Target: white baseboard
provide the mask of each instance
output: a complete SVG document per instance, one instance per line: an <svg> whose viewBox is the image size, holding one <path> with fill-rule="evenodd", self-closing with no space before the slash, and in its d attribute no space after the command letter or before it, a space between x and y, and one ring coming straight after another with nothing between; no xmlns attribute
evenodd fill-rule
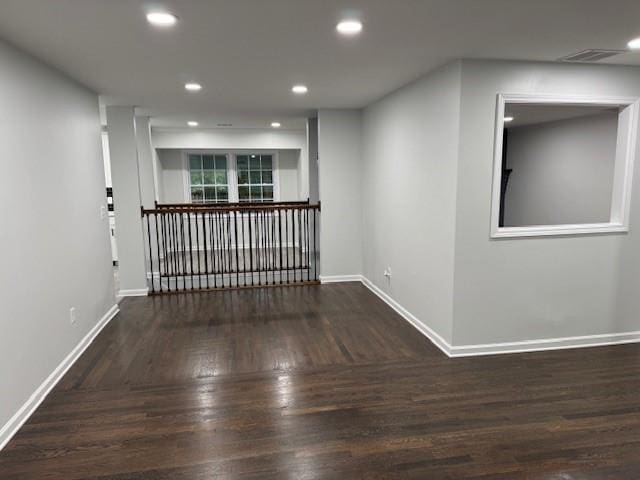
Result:
<svg viewBox="0 0 640 480"><path fill-rule="evenodd" d="M405 308L365 277L361 276L362 283L371 291L386 303L401 316L415 328L426 337L444 353L451 358L451 345L436 332L421 321Z"/></svg>
<svg viewBox="0 0 640 480"><path fill-rule="evenodd" d="M362 275L357 275L344 275L324 276L320 275L319 278L322 284L334 283L347 282L362 282Z"/></svg>
<svg viewBox="0 0 640 480"><path fill-rule="evenodd" d="M531 352L552 350L595 347L633 343L640 343L640 331L555 338L484 344L461 345L453 346L432 329L365 277L361 275L354 275L350 276L326 277L329 281L325 281L321 276L322 283L346 281L360 281L421 333L425 336L450 358Z"/></svg>
<svg viewBox="0 0 640 480"><path fill-rule="evenodd" d="M118 295L118 297L130 297L147 296L148 294L149 289L147 288L143 288L145 289L139 289L119 290Z"/></svg>
<svg viewBox="0 0 640 480"><path fill-rule="evenodd" d="M39 406L49 393L77 360L105 326L114 318L119 311L117 304L110 308L110 309L62 361L12 417L0 430L0 450L2 450L11 439Z"/></svg>
<svg viewBox="0 0 640 480"><path fill-rule="evenodd" d="M453 346L451 348L451 357L459 357L476 356L530 352L565 349L584 348L632 343L640 343L640 331L631 332L604 334L532 340L500 343Z"/></svg>

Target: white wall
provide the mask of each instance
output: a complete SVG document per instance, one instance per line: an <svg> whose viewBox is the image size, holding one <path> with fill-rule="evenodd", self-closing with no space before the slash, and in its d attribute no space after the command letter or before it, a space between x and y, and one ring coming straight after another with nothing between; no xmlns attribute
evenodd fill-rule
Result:
<svg viewBox="0 0 640 480"><path fill-rule="evenodd" d="M457 162L460 84L460 64L456 62L447 66L369 106L364 113L363 144L363 195L364 229L363 233L364 255L363 274L371 281L428 326L450 342L452 335L452 320L456 174ZM383 270L391 266L392 275L391 282L384 279ZM323 217L325 204L323 199Z"/></svg>
<svg viewBox="0 0 640 480"><path fill-rule="evenodd" d="M306 200L306 197L302 197L302 193L300 190L300 171L299 166L301 154L299 150L278 150L278 178L280 193L279 201L289 201Z"/></svg>
<svg viewBox="0 0 640 480"><path fill-rule="evenodd" d="M319 198L318 157L318 118L308 118L307 123L308 151L309 159L309 196L310 202L314 204L318 202Z"/></svg>
<svg viewBox="0 0 640 480"><path fill-rule="evenodd" d="M0 180L0 208L2 219L0 231L0 250L5 253L0 271L0 353L0 430L107 311L115 304L107 219L100 216L100 206L106 206L105 186L97 95L73 81L0 41L0 156L4 167ZM71 326L69 308L76 306L77 322ZM9 431L0 432L0 445Z"/></svg>
<svg viewBox="0 0 640 480"><path fill-rule="evenodd" d="M360 111L346 110L322 110L318 112L319 194L322 204L320 238L320 252L321 276L326 277L348 275L358 275L362 273L362 205L361 176L362 172L361 143L362 116Z"/></svg>
<svg viewBox="0 0 640 480"><path fill-rule="evenodd" d="M141 204L147 209L153 208L156 199L155 170L153 151L151 140L150 118L146 116L135 116L135 131L137 147L137 157L139 180Z"/></svg>
<svg viewBox="0 0 640 480"><path fill-rule="evenodd" d="M296 130L272 129L268 130L258 129L184 129L152 128L152 142L155 149L262 149L266 150L295 149L301 150L303 157L303 162L307 162L307 145L306 132L302 130Z"/></svg>
<svg viewBox="0 0 640 480"><path fill-rule="evenodd" d="M508 129L507 167L513 170L509 178L505 199L504 226L522 226L609 222L610 216L617 134L617 113L610 112L582 117L522 126Z"/></svg>
<svg viewBox="0 0 640 480"><path fill-rule="evenodd" d="M185 169L184 159L185 151L177 149L156 149L158 160L157 164L161 187L160 203L189 203L185 190L185 180L187 173ZM300 150L276 150L278 159L278 180L280 191L280 201L293 201L307 199L301 197L299 179ZM230 152L235 151L231 148Z"/></svg>
<svg viewBox="0 0 640 480"><path fill-rule="evenodd" d="M453 344L458 345L492 343L635 331L640 330L640 322L637 313L640 309L640 255L638 229L640 222L640 168L635 169L629 233L535 238L489 239L496 94L504 93L622 96L640 97L640 69L631 67L508 62L463 61L461 123L456 216L454 319Z"/></svg>
<svg viewBox="0 0 640 480"><path fill-rule="evenodd" d="M144 294L147 288L144 241L140 208L142 204L141 187L142 182L148 185L149 168L141 170L147 173L147 178L141 180L138 158L138 141L136 136L134 108L129 106L109 106L105 109L107 113L109 148L110 154L116 234L120 296Z"/></svg>

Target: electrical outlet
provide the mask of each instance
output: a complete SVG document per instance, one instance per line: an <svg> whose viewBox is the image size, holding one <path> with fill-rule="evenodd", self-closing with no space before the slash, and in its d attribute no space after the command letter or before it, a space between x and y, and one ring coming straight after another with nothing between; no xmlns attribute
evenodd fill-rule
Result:
<svg viewBox="0 0 640 480"><path fill-rule="evenodd" d="M75 307L71 307L70 310L70 324L73 325L75 324L77 319L76 315L76 311Z"/></svg>
<svg viewBox="0 0 640 480"><path fill-rule="evenodd" d="M391 267L387 267L385 270L383 274L386 278L390 280L392 275L391 271Z"/></svg>
<svg viewBox="0 0 640 480"><path fill-rule="evenodd" d="M100 219L103 220L107 217L107 208L105 205L101 205L100 208Z"/></svg>

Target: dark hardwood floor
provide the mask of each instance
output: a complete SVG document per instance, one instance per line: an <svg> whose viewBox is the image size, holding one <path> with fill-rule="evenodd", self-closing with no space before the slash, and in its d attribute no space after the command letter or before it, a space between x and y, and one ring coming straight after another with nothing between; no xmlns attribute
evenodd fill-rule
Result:
<svg viewBox="0 0 640 480"><path fill-rule="evenodd" d="M449 359L359 283L303 287L275 288L128 299L121 304L121 312L105 329L0 455L0 479L176 480L245 479L518 479L571 480L640 479L640 346L635 345L459 359Z"/></svg>

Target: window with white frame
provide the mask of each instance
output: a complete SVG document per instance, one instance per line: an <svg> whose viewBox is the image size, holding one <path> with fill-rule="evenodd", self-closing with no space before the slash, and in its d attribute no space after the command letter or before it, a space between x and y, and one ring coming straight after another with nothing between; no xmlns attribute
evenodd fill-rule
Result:
<svg viewBox="0 0 640 480"><path fill-rule="evenodd" d="M223 154L189 154L189 177L190 181L189 190L192 203L223 203L229 201L229 181L227 156Z"/></svg>
<svg viewBox="0 0 640 480"><path fill-rule="evenodd" d="M259 154L242 154L236 156L236 162L238 193L238 198L240 202L273 202L274 196L273 154Z"/></svg>

